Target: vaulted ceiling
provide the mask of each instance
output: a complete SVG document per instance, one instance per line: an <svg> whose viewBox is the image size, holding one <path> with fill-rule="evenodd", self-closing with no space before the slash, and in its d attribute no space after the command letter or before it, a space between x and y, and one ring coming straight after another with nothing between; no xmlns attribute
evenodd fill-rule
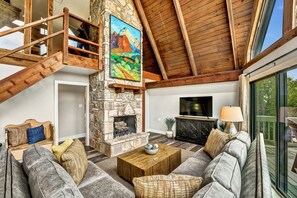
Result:
<svg viewBox="0 0 297 198"><path fill-rule="evenodd" d="M250 28L254 2L253 0L179 0L180 7L191 47L196 68L198 75L229 71L242 68L244 62L247 39ZM169 79L174 79L184 77L193 76L188 54L176 11L173 0L140 0L149 25L150 27L167 74ZM145 71L161 74L158 63L156 59L146 32L144 30L143 39L143 63ZM232 22L234 31L233 38L236 45L232 48L232 36L229 23L231 13L233 20ZM231 6L232 8L228 17L227 1L232 2ZM235 64L234 57L237 59L238 65L236 68Z"/></svg>

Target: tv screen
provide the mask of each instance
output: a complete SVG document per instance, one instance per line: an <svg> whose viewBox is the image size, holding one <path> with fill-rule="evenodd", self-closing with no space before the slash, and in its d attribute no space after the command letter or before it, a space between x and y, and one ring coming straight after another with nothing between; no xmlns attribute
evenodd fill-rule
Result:
<svg viewBox="0 0 297 198"><path fill-rule="evenodd" d="M210 96L208 97L186 97L180 98L180 115L202 116L212 117L212 97Z"/></svg>

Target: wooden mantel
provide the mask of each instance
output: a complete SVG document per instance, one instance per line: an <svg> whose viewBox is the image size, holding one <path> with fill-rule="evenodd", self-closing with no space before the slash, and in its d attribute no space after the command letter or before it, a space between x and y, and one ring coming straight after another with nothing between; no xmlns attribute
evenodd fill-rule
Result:
<svg viewBox="0 0 297 198"><path fill-rule="evenodd" d="M124 93L126 89L127 90L131 90L135 93L133 94L140 94L142 93L142 89L144 88L138 86L126 85L114 83L113 84L109 84L108 88L109 87L110 88L115 88L115 92L118 93Z"/></svg>

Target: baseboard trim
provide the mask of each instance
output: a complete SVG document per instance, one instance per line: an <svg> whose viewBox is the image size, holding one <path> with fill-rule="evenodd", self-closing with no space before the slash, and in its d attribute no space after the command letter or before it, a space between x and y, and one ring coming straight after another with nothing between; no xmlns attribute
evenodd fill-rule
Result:
<svg viewBox="0 0 297 198"><path fill-rule="evenodd" d="M67 139L75 139L83 137L86 137L86 133L80 133L75 135L64 137L59 138L59 142L64 141Z"/></svg>
<svg viewBox="0 0 297 198"><path fill-rule="evenodd" d="M146 132L151 132L160 134L165 135L166 135L166 131L157 130L153 129L147 129Z"/></svg>

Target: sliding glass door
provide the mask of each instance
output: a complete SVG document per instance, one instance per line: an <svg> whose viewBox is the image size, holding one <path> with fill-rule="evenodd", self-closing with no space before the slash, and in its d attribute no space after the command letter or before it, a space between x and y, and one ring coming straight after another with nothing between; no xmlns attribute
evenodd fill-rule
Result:
<svg viewBox="0 0 297 198"><path fill-rule="evenodd" d="M251 116L251 126L254 138L260 131L264 136L268 163L271 180L282 194L289 197L297 197L297 69L284 71L263 79L256 81L251 84L252 95Z"/></svg>

